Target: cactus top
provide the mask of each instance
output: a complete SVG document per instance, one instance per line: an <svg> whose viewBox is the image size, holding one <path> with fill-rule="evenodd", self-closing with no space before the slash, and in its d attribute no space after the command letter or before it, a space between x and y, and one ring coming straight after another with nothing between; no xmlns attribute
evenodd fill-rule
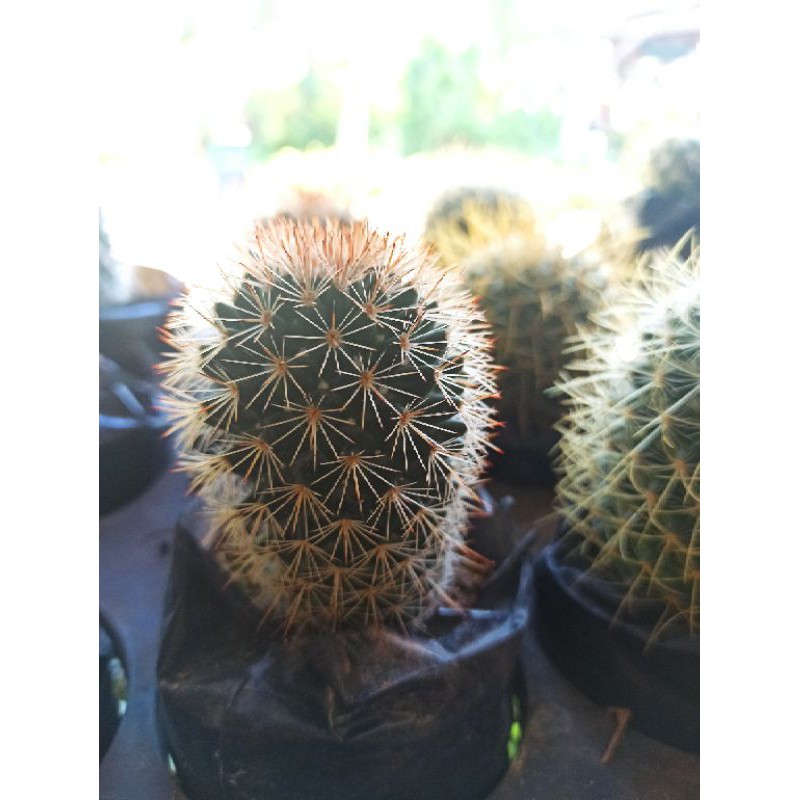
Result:
<svg viewBox="0 0 800 800"><path fill-rule="evenodd" d="M580 258L566 259L548 243L528 204L512 195L492 196L491 203L480 195L471 194L464 197L457 213L441 214L429 225L428 237L445 264L457 263L461 267L466 284L479 299L494 333L496 360L506 369L500 376L499 419L508 426L507 437L515 439L517 446L548 439L562 411L560 404L546 395L566 363L564 352L567 341L600 305L607 282L602 266Z"/></svg>
<svg viewBox="0 0 800 800"><path fill-rule="evenodd" d="M484 248L509 238L519 238L540 245L541 240L535 215L529 203L522 198L509 192L489 189L464 188L444 195L429 213L425 228L425 239L434 247L444 265L462 264L467 259Z"/></svg>
<svg viewBox="0 0 800 800"><path fill-rule="evenodd" d="M683 240L671 254L660 254L648 268L644 285L633 290L630 302L598 319L599 327L585 335L586 359L574 366L578 374L560 384L572 409L561 424L560 465L564 475L557 488L558 504L572 533L578 535L582 557L590 559L590 572L619 585L624 596L618 614L623 619L643 603L661 614L652 627L654 638L678 631L699 632L700 528L700 372L699 249L686 260L677 256Z"/></svg>
<svg viewBox="0 0 800 800"><path fill-rule="evenodd" d="M676 194L683 199L699 202L700 184L700 142L692 139L667 139L651 152L645 171L644 180L646 185L665 194Z"/></svg>
<svg viewBox="0 0 800 800"><path fill-rule="evenodd" d="M431 602L446 600L455 565L470 551L463 544L467 515L482 467L491 421L485 399L496 392L486 330L474 303L458 281L434 268L430 257L389 236L380 236L361 223L346 225L330 219L326 223L281 221L257 228L226 288L202 307L189 304L170 321L167 336L177 353L162 366L182 464L213 513L213 530L224 562L254 602L289 628L415 621Z"/></svg>
<svg viewBox="0 0 800 800"><path fill-rule="evenodd" d="M272 216L264 217L262 224L270 225L271 217L297 221L304 220L309 221L317 219L323 226L327 218L334 218L343 223L350 223L353 219L348 202L334 194L294 185L283 197L276 212Z"/></svg>

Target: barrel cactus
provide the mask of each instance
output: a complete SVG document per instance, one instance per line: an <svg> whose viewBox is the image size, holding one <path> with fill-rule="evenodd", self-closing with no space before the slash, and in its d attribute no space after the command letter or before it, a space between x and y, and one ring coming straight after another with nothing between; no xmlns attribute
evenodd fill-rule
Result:
<svg viewBox="0 0 800 800"><path fill-rule="evenodd" d="M274 217L297 221L318 219L322 222L333 217L343 223L353 222L353 218L345 202L331 193L299 186L293 186L284 196ZM269 224L270 217L262 218L262 224Z"/></svg>
<svg viewBox="0 0 800 800"><path fill-rule="evenodd" d="M700 181L700 142L694 139L667 139L651 152L645 172L645 184L662 193L682 198L693 203L699 203Z"/></svg>
<svg viewBox="0 0 800 800"><path fill-rule="evenodd" d="M289 631L311 627L416 623L433 604L451 602L450 588L461 576L485 573L487 562L465 545L464 537L482 467L491 421L486 399L496 391L485 325L472 299L456 279L441 275L428 254L406 246L402 239L377 234L364 223L343 224L330 218L327 223L280 220L256 228L223 293L210 297L202 307L188 303L172 319L166 333L177 353L163 365L168 407L182 454L181 463L211 514L210 528L218 556L254 604Z"/></svg>
<svg viewBox="0 0 800 800"><path fill-rule="evenodd" d="M602 315L600 327L582 336L587 358L577 363L557 388L566 396L570 412L559 425L561 433L559 465L563 475L557 487L557 504L565 520L565 528L576 543L571 557L586 567L587 573L617 586L621 600L615 619L635 619L646 608L652 630L651 641L674 634L699 634L700 482L700 440L699 249L695 244L688 259L680 256L686 242L680 242L672 252L662 251L646 268L644 279L621 309Z"/></svg>
<svg viewBox="0 0 800 800"><path fill-rule="evenodd" d="M521 197L509 191L480 187L464 187L446 193L435 203L426 220L424 238L433 247L443 263L447 265L458 264L478 250L505 237L534 230L536 226L535 214L529 203Z"/></svg>
<svg viewBox="0 0 800 800"><path fill-rule="evenodd" d="M643 252L660 247L672 247L691 229L699 239L700 229L700 145L697 140L668 139L651 153L644 175L645 189L637 199L636 208L640 240L637 247ZM687 248L682 254L685 258L689 253Z"/></svg>
<svg viewBox="0 0 800 800"><path fill-rule="evenodd" d="M491 199L469 197L461 204L459 213L441 216L429 229L429 240L445 264L459 264L468 287L477 297L492 328L496 360L504 369L499 378L498 419L508 428L499 440L501 447L542 449L545 453L555 442L554 425L562 411L560 404L547 395L568 360L564 353L568 340L599 306L606 283L602 264L580 256L567 260L548 245L538 228L530 207L517 198L501 195Z"/></svg>

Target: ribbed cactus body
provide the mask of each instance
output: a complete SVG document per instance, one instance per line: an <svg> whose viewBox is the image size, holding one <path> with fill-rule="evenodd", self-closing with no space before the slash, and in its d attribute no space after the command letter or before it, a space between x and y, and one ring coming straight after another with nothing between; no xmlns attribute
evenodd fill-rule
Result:
<svg viewBox="0 0 800 800"><path fill-rule="evenodd" d="M431 216L428 238L445 265L460 265L468 288L477 296L495 337L494 349L497 363L506 369L499 376L500 397L498 418L511 427L511 434L517 443L524 446L552 435L552 427L562 413L561 405L547 395L568 360L564 353L568 340L600 305L606 281L600 265L576 258L567 260L546 243L539 231L532 210L524 201L514 196L467 194L456 211L456 199L450 200L449 212Z"/></svg>
<svg viewBox="0 0 800 800"><path fill-rule="evenodd" d="M464 261L465 279L469 287L479 298L495 337L495 354L497 363L507 368L499 377L500 397L498 404L500 419L511 425L521 444L550 433L554 424L562 414L562 407L546 393L556 381L568 358L564 353L568 340L599 306L604 282L597 268L567 261L535 240L507 238L493 246L487 247Z"/></svg>
<svg viewBox="0 0 800 800"><path fill-rule="evenodd" d="M564 474L557 488L559 506L572 533L580 535L580 553L591 560L591 572L622 587L625 596L618 613L624 618L641 601L657 601L664 608L653 629L653 636L680 631L699 632L700 388L699 250L686 260L679 257L677 248L672 254L659 256L652 265L645 284L622 309L604 317L602 326L584 336L587 360L574 366L577 374L560 385L572 409L561 425L560 466Z"/></svg>
<svg viewBox="0 0 800 800"><path fill-rule="evenodd" d="M257 230L239 277L231 278L230 291L202 314L212 325L204 341L189 329L187 312L174 319L170 336L180 353L166 368L176 433L185 452L182 464L214 512L214 526L225 562L256 602L289 627L415 620L432 599L445 599L455 560L468 551L462 544L473 487L479 477L490 421L484 399L495 391L482 322L462 286L440 276L423 255L407 250L401 241L379 236L360 223L344 226L330 219L327 224L282 222Z"/></svg>

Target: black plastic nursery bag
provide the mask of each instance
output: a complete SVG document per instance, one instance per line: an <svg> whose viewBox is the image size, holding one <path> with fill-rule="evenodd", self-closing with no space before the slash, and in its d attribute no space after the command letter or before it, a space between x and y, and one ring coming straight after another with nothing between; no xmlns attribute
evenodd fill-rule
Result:
<svg viewBox="0 0 800 800"><path fill-rule="evenodd" d="M495 599L462 615L442 610L427 634L406 635L387 629L364 632L336 632L292 641L254 632L259 616L234 586L223 589L225 578L215 561L198 544L203 525L197 506L183 516L176 533L173 569L168 592L158 673L160 722L183 789L191 800L474 800L485 798L506 770L513 684L521 634L526 624L530 567L498 570L498 580L483 593Z"/></svg>
<svg viewBox="0 0 800 800"><path fill-rule="evenodd" d="M699 637L684 635L652 641L651 632L662 610L660 602L638 602L635 612L630 612L625 619L614 619L624 594L624 588L586 574L584 566L567 557L571 548L569 536L564 536L544 550L537 560L535 570L536 604L533 620L544 649L566 676L598 704L627 708L632 712L631 723L648 735L685 750L699 752L699 668L700 650Z"/></svg>

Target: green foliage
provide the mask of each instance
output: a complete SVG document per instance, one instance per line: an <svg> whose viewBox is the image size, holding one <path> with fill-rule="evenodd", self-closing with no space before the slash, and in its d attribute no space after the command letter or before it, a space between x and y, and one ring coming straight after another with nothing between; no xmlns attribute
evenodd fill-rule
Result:
<svg viewBox="0 0 800 800"><path fill-rule="evenodd" d="M593 573L619 586L624 598L617 615L623 618L648 603L657 605L653 637L679 632L699 633L700 399L700 369L699 250L686 259L679 257L682 241L671 254L662 253L649 269L644 286L633 293L629 303L602 318L600 327L582 338L587 357L572 368L577 374L559 386L572 410L561 424L560 467L564 475L557 487L558 503L571 533L579 542L575 556L587 560Z"/></svg>
<svg viewBox="0 0 800 800"><path fill-rule="evenodd" d="M542 156L555 154L559 145L562 118L550 110L544 109L534 112L528 112L518 109L508 113L500 114L493 119L487 138L490 144Z"/></svg>
<svg viewBox="0 0 800 800"><path fill-rule="evenodd" d="M404 154L433 150L451 144L461 144L477 146L493 145L535 154L553 153L557 147L560 133L560 118L545 109L533 113L521 110L505 111L499 97L484 86L479 75L480 58L476 47L458 54L449 53L441 44L428 39L423 44L422 53L410 63L402 84L403 106L398 121Z"/></svg>
<svg viewBox="0 0 800 800"><path fill-rule="evenodd" d="M478 144L485 141L485 118L488 113L487 98L481 86L477 73L478 55L474 48L458 55L451 55L442 45L430 40L425 40L421 55L410 63L403 83L404 107L400 122L403 150L406 154L433 149L455 142Z"/></svg>
<svg viewBox="0 0 800 800"><path fill-rule="evenodd" d="M284 147L305 149L313 145L330 146L335 143L341 100L338 88L311 69L295 87L281 91L258 91L251 96L245 107L245 118L252 135L251 148L254 158L263 159Z"/></svg>
<svg viewBox="0 0 800 800"><path fill-rule="evenodd" d="M181 464L213 512L216 543L226 565L255 602L289 628L414 622L431 602L445 599L456 569L483 570L486 566L463 543L467 514L481 470L490 422L484 399L495 391L486 336L472 301L458 283L442 278L425 255L404 248L402 241L378 236L361 223L346 225L328 219L327 224L281 221L256 230L238 274L230 276L229 290L198 313L212 324L202 337L192 327L189 307L170 323L170 341L177 354L165 366L169 403L182 453Z"/></svg>

